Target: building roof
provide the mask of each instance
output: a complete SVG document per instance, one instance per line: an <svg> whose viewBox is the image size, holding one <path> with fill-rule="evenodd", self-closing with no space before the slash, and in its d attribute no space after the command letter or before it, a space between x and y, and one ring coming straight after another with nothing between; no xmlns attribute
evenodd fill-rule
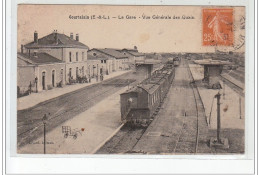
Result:
<svg viewBox="0 0 260 175"><path fill-rule="evenodd" d="M133 48L123 48L122 51L127 51L125 50L130 51L138 52L138 50Z"/></svg>
<svg viewBox="0 0 260 175"><path fill-rule="evenodd" d="M134 56L138 56L136 57L140 56L144 56L146 54L142 53L141 53L137 51L132 51L126 50L126 52Z"/></svg>
<svg viewBox="0 0 260 175"><path fill-rule="evenodd" d="M146 59L142 60L135 60L135 64L139 64L140 66L140 64L145 65L150 65L157 64L161 63L161 61L153 59Z"/></svg>
<svg viewBox="0 0 260 175"><path fill-rule="evenodd" d="M119 49L106 48L102 49L98 48L94 48L91 50L96 50L105 54L113 57L117 59L129 58L127 56L122 53L117 50Z"/></svg>
<svg viewBox="0 0 260 175"><path fill-rule="evenodd" d="M110 59L105 56L101 55L97 55L95 56L89 53L88 54L87 58L88 56L88 60L107 60Z"/></svg>
<svg viewBox="0 0 260 175"><path fill-rule="evenodd" d="M56 58L46 53L37 53L37 56L31 56L33 55L29 56L28 54L22 53L18 53L17 56L17 58L22 60L28 63L29 64L39 65L43 64L58 63L64 63L63 61Z"/></svg>
<svg viewBox="0 0 260 175"><path fill-rule="evenodd" d="M227 61L217 60L208 59L205 59L201 60L195 60L194 63L202 65L226 65L231 63Z"/></svg>
<svg viewBox="0 0 260 175"><path fill-rule="evenodd" d="M53 32L53 33L50 34L39 39L38 38L38 43L33 42L35 41L29 43L24 46L27 48L34 48L51 47L65 47L82 48L89 49L89 47L82 43L76 40L72 39L68 36L67 35ZM56 33L57 35L57 41L59 42L56 42L55 35Z"/></svg>

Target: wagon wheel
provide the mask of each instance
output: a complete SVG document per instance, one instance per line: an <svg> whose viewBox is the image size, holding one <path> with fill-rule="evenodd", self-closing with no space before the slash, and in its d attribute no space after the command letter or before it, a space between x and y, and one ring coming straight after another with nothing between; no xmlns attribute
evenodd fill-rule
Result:
<svg viewBox="0 0 260 175"><path fill-rule="evenodd" d="M73 136L73 139L77 139L77 133L76 132Z"/></svg>
<svg viewBox="0 0 260 175"><path fill-rule="evenodd" d="M68 137L68 133L65 133L64 136L64 138L67 138Z"/></svg>

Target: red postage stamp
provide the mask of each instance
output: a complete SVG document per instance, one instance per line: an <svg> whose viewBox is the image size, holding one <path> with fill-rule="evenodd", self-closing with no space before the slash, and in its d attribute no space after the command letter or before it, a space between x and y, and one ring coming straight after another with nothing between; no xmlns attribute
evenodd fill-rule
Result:
<svg viewBox="0 0 260 175"><path fill-rule="evenodd" d="M218 9L211 8L209 9L203 9L202 13L203 31L203 46L232 46L234 41L233 22L233 9L228 8Z"/></svg>

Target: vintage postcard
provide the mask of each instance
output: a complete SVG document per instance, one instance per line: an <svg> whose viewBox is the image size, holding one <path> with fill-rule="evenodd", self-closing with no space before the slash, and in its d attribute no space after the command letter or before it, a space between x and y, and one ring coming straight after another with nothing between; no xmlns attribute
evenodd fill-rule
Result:
<svg viewBox="0 0 260 175"><path fill-rule="evenodd" d="M208 155L245 154L245 120L249 117L245 115L245 86L246 82L245 75L245 40L245 26L247 19L244 6L122 6L102 5L45 5L19 4L17 10L17 145L17 154L110 154L171 155L189 155L194 154Z"/></svg>

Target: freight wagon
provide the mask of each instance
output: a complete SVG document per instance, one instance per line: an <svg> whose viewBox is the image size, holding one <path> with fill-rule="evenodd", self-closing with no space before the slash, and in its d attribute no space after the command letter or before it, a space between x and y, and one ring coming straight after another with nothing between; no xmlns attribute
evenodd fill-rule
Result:
<svg viewBox="0 0 260 175"><path fill-rule="evenodd" d="M147 125L150 121L153 115L158 109L158 108L163 101L172 83L175 74L174 69L174 65L168 63L161 69L154 72L150 78L145 80L137 86L133 87L120 95L121 113L121 117L122 121L126 123L130 123L136 125Z"/></svg>

